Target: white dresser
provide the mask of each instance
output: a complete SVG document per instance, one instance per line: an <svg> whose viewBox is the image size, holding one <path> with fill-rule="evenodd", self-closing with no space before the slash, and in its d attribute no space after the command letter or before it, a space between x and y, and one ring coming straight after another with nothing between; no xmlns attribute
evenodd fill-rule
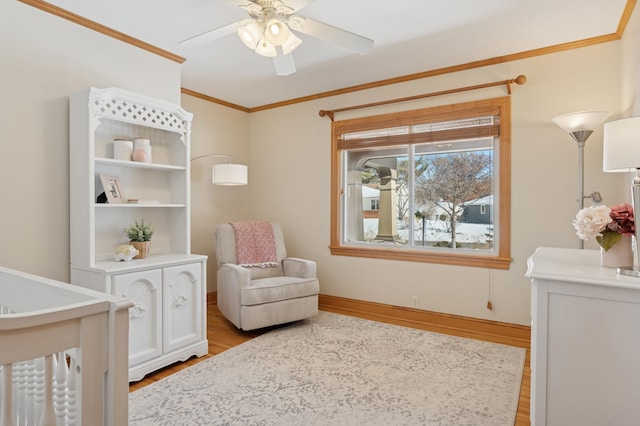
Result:
<svg viewBox="0 0 640 426"><path fill-rule="evenodd" d="M600 267L600 251L556 248L538 248L528 260L528 269L526 276L532 279L531 394L531 424L535 426L544 425L612 425L619 426L640 424L640 278L618 276L615 269Z"/></svg>

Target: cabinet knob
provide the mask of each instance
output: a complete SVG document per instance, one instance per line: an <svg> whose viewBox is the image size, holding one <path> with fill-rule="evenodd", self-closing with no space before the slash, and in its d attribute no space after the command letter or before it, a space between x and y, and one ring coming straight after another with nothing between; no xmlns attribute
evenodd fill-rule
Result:
<svg viewBox="0 0 640 426"><path fill-rule="evenodd" d="M143 318L146 312L146 308L142 305L138 303L136 303L132 309L131 307L130 314L130 319L136 319Z"/></svg>
<svg viewBox="0 0 640 426"><path fill-rule="evenodd" d="M178 295L175 300L175 306L178 307L183 306L187 303L189 299L186 296L182 295Z"/></svg>

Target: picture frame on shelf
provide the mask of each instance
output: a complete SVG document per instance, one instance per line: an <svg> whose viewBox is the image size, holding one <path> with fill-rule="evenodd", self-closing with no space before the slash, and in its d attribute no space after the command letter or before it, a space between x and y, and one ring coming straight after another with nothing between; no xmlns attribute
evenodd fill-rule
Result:
<svg viewBox="0 0 640 426"><path fill-rule="evenodd" d="M100 174L100 178L108 203L115 204L119 204L126 203L127 199L123 195L120 186L119 177L111 175Z"/></svg>

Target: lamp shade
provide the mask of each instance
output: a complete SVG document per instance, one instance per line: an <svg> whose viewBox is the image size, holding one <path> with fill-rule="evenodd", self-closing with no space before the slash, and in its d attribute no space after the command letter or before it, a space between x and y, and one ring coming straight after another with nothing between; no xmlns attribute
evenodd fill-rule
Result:
<svg viewBox="0 0 640 426"><path fill-rule="evenodd" d="M273 57L277 56L277 52L276 47L263 38L261 38L258 43L255 49L255 52L263 56L268 57Z"/></svg>
<svg viewBox="0 0 640 426"><path fill-rule="evenodd" d="M287 40L283 43L281 47L284 55L286 55L290 53L298 47L302 42L302 40L296 36L293 32L289 32L289 35Z"/></svg>
<svg viewBox="0 0 640 426"><path fill-rule="evenodd" d="M608 172L628 172L632 169L636 169L640 168L640 117L633 117L609 122L604 124L603 161L603 171Z"/></svg>
<svg viewBox="0 0 640 426"><path fill-rule="evenodd" d="M279 46L283 44L289 38L290 31L286 24L274 17L272 17L267 20L267 22L265 26L266 30L264 36L267 41L275 46Z"/></svg>
<svg viewBox="0 0 640 426"><path fill-rule="evenodd" d="M238 27L237 32L240 38L245 45L249 48L253 50L256 48L262 36L263 31L263 27L258 22L252 21L246 25Z"/></svg>
<svg viewBox="0 0 640 426"><path fill-rule="evenodd" d="M216 164L212 166L212 183L215 185L226 185L231 186L246 185L248 182L248 169L246 165L234 164Z"/></svg>
<svg viewBox="0 0 640 426"><path fill-rule="evenodd" d="M601 125L609 115L609 113L605 111L584 111L582 112L577 112L559 115L552 119L555 124L556 124L568 133L583 131L592 131Z"/></svg>

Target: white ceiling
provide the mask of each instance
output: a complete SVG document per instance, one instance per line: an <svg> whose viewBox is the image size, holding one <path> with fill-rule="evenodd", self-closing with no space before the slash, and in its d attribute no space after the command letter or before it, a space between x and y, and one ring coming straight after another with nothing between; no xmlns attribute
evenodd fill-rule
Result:
<svg viewBox="0 0 640 426"><path fill-rule="evenodd" d="M195 35L248 17L246 11L223 0L49 0L50 3L187 59L182 65L182 87L248 108L255 107L348 87L530 50L615 33L628 0L318 0L314 1L296 13L374 39L374 49L366 55L360 55L328 43L299 34L304 43L292 53L298 72L288 76L276 76L271 58L262 57L245 47L235 33L196 48L181 47L179 42Z"/></svg>

